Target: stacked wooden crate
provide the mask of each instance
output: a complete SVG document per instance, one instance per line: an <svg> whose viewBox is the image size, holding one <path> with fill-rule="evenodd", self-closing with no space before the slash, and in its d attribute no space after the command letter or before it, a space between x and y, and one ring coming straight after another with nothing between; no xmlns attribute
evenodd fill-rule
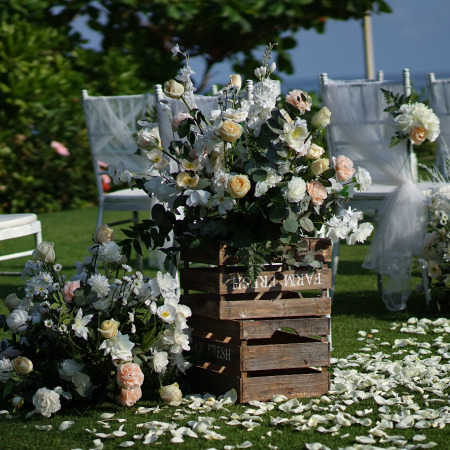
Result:
<svg viewBox="0 0 450 450"><path fill-rule="evenodd" d="M331 300L328 295L328 290L331 286L331 270L327 267L331 259L331 242L327 239L307 238L307 247L296 254L300 261L308 251L323 264L323 268L313 269L304 267L296 270L285 270L282 264L267 264L253 283L235 255L235 250L224 244L183 252L182 256L185 266L180 272L180 281L183 292L181 302L189 306L193 313L188 324L193 328L191 351L195 362L189 372L192 382L204 391L220 394L231 388L237 389L239 403L245 403L251 400L267 401L275 394L283 394L290 398L319 396L328 392L330 379L327 370L329 363L329 345L326 338L330 333Z"/></svg>

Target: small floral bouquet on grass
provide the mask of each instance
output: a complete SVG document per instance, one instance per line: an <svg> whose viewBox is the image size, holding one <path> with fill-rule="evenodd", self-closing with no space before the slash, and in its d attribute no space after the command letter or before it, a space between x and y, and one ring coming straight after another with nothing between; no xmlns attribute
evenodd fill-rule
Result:
<svg viewBox="0 0 450 450"><path fill-rule="evenodd" d="M389 106L383 110L391 113L394 119L394 127L396 130L395 134L391 139L390 147L394 146L404 140L408 139L408 148L411 143L415 145L420 145L426 140L433 142L437 139L440 133L440 122L438 118L431 108L422 103L411 101L411 96L407 96L400 94L395 94L388 90L381 89Z"/></svg>
<svg viewBox="0 0 450 450"><path fill-rule="evenodd" d="M186 321L191 313L188 307L179 303L178 283L171 275L158 272L155 278L147 279L139 272L134 273L126 264L119 245L112 240L112 229L103 225L97 233L94 245L90 249L90 255L82 262L76 263L77 272L68 282L61 272L62 267L56 261L53 243L43 241L33 253L33 258L26 263L23 274L26 279L24 295L11 294L4 300L10 315L0 317L0 325L9 335L0 342L0 394L2 400L12 400L14 406L19 407L24 401L34 404L34 411L48 417L61 408L61 399L87 399L97 395L104 399L117 399L121 405L131 406L142 397L142 385L157 390L165 376L174 371L184 372L189 366L182 352L189 349L189 335ZM99 272L99 263L103 263L105 275Z"/></svg>
<svg viewBox="0 0 450 450"><path fill-rule="evenodd" d="M428 191L425 196L425 201L428 208L428 233L424 245L422 256L420 263L426 268L431 281L432 287L436 288L448 294L450 291L450 224L449 220L450 212L450 184L439 188Z"/></svg>
<svg viewBox="0 0 450 450"><path fill-rule="evenodd" d="M249 269L249 276L255 277L265 262L280 258L291 267L318 263L307 256L304 263L295 260L287 249L296 250L305 246L305 236L315 236L326 227L332 239L347 239L348 243L363 242L373 230L369 223L359 224L360 212L349 209L344 215L338 214L343 204L357 189L364 190L369 188L372 179L364 168L353 168L353 162L345 156L334 157L332 167L319 144L322 130L330 123L330 111L325 107L310 118L312 99L307 92L295 90L286 95L282 106L278 105L279 83L269 78L275 69L275 63L270 64L272 45L268 45L261 66L254 71L258 80L251 93L251 99L241 87L240 75L231 75L230 80L211 101L212 111L203 111L196 105L188 57L176 47L172 50L174 55L183 54L187 61L179 76L164 84L164 92L171 102L183 107L184 111L174 115L170 107L162 102L160 106L168 116L173 139L168 148L163 148L154 130L155 124L140 122L142 126L136 141L141 151L146 151L152 164L149 172L138 174L112 168L113 176L128 180L131 186L141 188L159 202L152 211L152 219L131 228L124 246L129 250L140 241L153 248L162 247L169 232L174 231L177 246L173 248L175 254L182 248L200 248L212 241L226 241L228 245L238 249L237 255Z"/></svg>

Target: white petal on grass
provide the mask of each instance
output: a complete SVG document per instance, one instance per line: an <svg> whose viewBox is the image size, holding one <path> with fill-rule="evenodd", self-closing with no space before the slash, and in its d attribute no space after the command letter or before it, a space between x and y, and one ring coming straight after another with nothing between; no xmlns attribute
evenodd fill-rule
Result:
<svg viewBox="0 0 450 450"><path fill-rule="evenodd" d="M35 425L35 428L40 431L49 431L53 429L52 425Z"/></svg>
<svg viewBox="0 0 450 450"><path fill-rule="evenodd" d="M99 439L94 439L93 442L94 446L95 444L95 449L102 450L104 446L103 442Z"/></svg>
<svg viewBox="0 0 450 450"><path fill-rule="evenodd" d="M185 442L183 438L181 437L183 436L174 436L170 441L171 443L176 444L184 443Z"/></svg>
<svg viewBox="0 0 450 450"><path fill-rule="evenodd" d="M66 430L71 427L74 423L74 421L63 421L59 426L59 430L62 431Z"/></svg>
<svg viewBox="0 0 450 450"><path fill-rule="evenodd" d="M236 448L242 449L243 448L248 448L252 447L253 444L249 441L244 441L243 443L236 446Z"/></svg>
<svg viewBox="0 0 450 450"><path fill-rule="evenodd" d="M369 436L356 436L355 438L356 442L363 444L367 444L367 445L376 443L376 440L373 438Z"/></svg>
<svg viewBox="0 0 450 450"><path fill-rule="evenodd" d="M306 443L305 446L308 450L331 450L330 448L320 443Z"/></svg>
<svg viewBox="0 0 450 450"><path fill-rule="evenodd" d="M411 439L416 442L420 442L426 440L426 436L424 435L416 435Z"/></svg>
<svg viewBox="0 0 450 450"><path fill-rule="evenodd" d="M136 444L132 441L125 441L120 444L119 443L119 447L124 447L126 448L134 446Z"/></svg>
<svg viewBox="0 0 450 450"><path fill-rule="evenodd" d="M111 419L113 418L115 414L113 413L102 413L100 416L100 420L106 420Z"/></svg>
<svg viewBox="0 0 450 450"><path fill-rule="evenodd" d="M416 422L414 426L414 428L419 429L425 429L430 428L431 425L430 425L429 421L425 420L421 420L417 422Z"/></svg>

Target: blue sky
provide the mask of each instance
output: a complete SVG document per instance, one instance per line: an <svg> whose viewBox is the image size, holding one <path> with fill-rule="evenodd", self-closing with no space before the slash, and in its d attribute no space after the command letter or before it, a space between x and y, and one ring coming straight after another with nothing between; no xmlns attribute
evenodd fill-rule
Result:
<svg viewBox="0 0 450 450"><path fill-rule="evenodd" d="M399 78L403 68L410 68L414 85L424 85L426 72L434 72L438 75L450 77L450 0L386 0L393 10L391 14L373 14L372 19L372 35L374 51L375 71L383 70L387 78L391 77ZM362 22L354 20L344 21L331 20L327 23L325 34L320 34L311 30L300 30L297 35L298 47L292 51L296 73L292 76L282 78L290 85L297 84L299 88L309 89L311 84L317 79L319 73L326 72L333 78L365 78L365 70ZM212 81L223 85L223 75L227 76L231 69L227 63L215 68L216 75ZM198 74L202 72L198 64Z"/></svg>
<svg viewBox="0 0 450 450"><path fill-rule="evenodd" d="M450 0L386 0L393 10L391 14L373 14L372 19L372 35L374 51L375 71L384 70L386 78L399 78L403 68L410 68L413 84L417 87L425 85L425 73L435 72L437 76L450 76ZM294 75L290 76L282 75L285 84L291 88L296 87L308 90L316 87L318 74L326 71L331 78L365 78L365 68L362 21L351 20L347 21L328 20L324 35L311 30L300 30L297 35L298 46L292 52L295 69ZM232 71L229 63L225 62L215 67L211 82L221 85L228 81L228 76ZM203 72L203 65L200 59L192 59L191 62L199 77Z"/></svg>

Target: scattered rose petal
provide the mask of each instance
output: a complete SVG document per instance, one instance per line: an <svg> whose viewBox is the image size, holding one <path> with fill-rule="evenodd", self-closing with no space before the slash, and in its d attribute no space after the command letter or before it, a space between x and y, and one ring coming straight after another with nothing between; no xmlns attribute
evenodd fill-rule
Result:
<svg viewBox="0 0 450 450"><path fill-rule="evenodd" d="M136 444L132 441L126 441L122 442L119 446L120 447L124 447L126 448L134 446Z"/></svg>
<svg viewBox="0 0 450 450"><path fill-rule="evenodd" d="M35 425L35 428L40 431L49 431L53 429L52 425Z"/></svg>
<svg viewBox="0 0 450 450"><path fill-rule="evenodd" d="M62 431L66 430L71 427L74 423L74 421L64 421L60 424L59 429L61 431Z"/></svg>

